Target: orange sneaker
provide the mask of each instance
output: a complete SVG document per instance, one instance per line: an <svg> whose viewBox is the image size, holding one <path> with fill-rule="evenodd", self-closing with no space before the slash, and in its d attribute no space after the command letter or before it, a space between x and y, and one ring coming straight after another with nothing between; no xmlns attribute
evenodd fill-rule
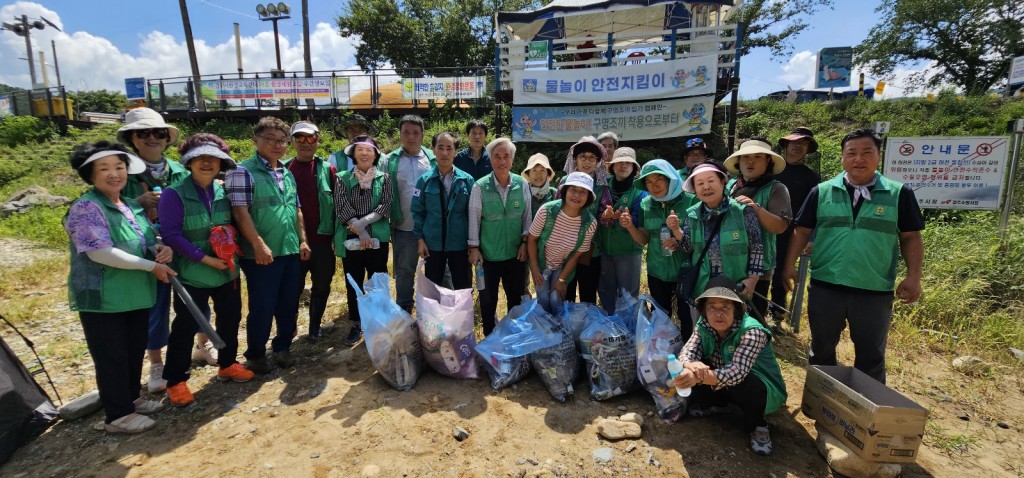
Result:
<svg viewBox="0 0 1024 478"><path fill-rule="evenodd" d="M187 386L186 382L182 381L172 386L168 387L166 392L171 404L178 407L182 407L191 404L194 400L194 396Z"/></svg>
<svg viewBox="0 0 1024 478"><path fill-rule="evenodd" d="M247 369L237 362L228 367L220 369L217 374L217 379L221 381L232 381L240 383L248 382L253 379L255 375L253 371Z"/></svg>

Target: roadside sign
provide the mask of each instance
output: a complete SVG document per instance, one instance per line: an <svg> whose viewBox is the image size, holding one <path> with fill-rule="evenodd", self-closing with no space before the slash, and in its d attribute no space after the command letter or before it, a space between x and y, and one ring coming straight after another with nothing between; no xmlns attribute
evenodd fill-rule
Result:
<svg viewBox="0 0 1024 478"><path fill-rule="evenodd" d="M887 142L883 175L906 185L914 190L919 206L923 208L969 210L998 210L1003 191L1005 173L1010 146L1010 138L1003 136L987 136L983 137L890 137Z"/></svg>
<svg viewBox="0 0 1024 478"><path fill-rule="evenodd" d="M1009 79L1008 84L1012 85L1024 83L1024 56L1021 56L1014 58L1011 64Z"/></svg>
<svg viewBox="0 0 1024 478"><path fill-rule="evenodd" d="M546 60L548 55L547 51L548 47L548 42L544 39L539 41L532 41L528 44L527 51L527 61L536 60Z"/></svg>
<svg viewBox="0 0 1024 478"><path fill-rule="evenodd" d="M126 99L129 101L140 99L146 99L146 85L145 78L138 77L136 78L126 78L125 83Z"/></svg>
<svg viewBox="0 0 1024 478"><path fill-rule="evenodd" d="M849 87L851 84L851 75L853 67L853 51L852 47L835 47L820 49L817 57L816 88L828 88Z"/></svg>

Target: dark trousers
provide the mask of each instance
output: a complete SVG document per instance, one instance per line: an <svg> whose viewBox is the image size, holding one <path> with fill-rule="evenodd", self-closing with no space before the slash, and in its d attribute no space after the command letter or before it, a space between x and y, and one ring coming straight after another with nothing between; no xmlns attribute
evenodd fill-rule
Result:
<svg viewBox="0 0 1024 478"><path fill-rule="evenodd" d="M323 243L310 243L311 253L310 260L300 262L301 271L300 284L304 289L307 274L311 276L311 290L309 308L309 324L308 333L315 336L320 332L322 318L325 312L330 293L331 283L335 274L336 264L336 258L330 242Z"/></svg>
<svg viewBox="0 0 1024 478"><path fill-rule="evenodd" d="M470 265L468 259L468 254L466 250L460 251L429 251L429 255L425 260L425 276L430 280L436 284L443 285L447 269L451 271L451 288L455 290L471 288L472 286Z"/></svg>
<svg viewBox="0 0 1024 478"><path fill-rule="evenodd" d="M379 249L349 250L343 260L344 274L352 276L362 291L364 282L375 273L382 272L387 273L387 266L389 254L389 243L381 242ZM361 322L358 308L356 291L346 278L347 299L349 314L349 320L357 325Z"/></svg>
<svg viewBox="0 0 1024 478"><path fill-rule="evenodd" d="M211 316L209 302L213 300L213 309L216 314L216 331L225 343L225 348L218 350L218 366L223 369L235 364L238 347L238 331L241 318L241 295L239 280L234 280L214 288L201 288L184 285L185 289L209 322ZM179 295L175 294L173 302L175 317L171 325L166 361L163 376L169 387L188 379L190 375L191 355L195 334L200 331L198 324Z"/></svg>
<svg viewBox="0 0 1024 478"><path fill-rule="evenodd" d="M579 289L579 301L593 304L597 304L597 294L601 272L601 262L600 257L593 257L588 265L577 263L574 277L567 285L566 302L576 302L577 292L577 286Z"/></svg>
<svg viewBox="0 0 1024 478"><path fill-rule="evenodd" d="M518 259L513 258L505 261L483 261L485 281L485 289L479 295L481 310L483 331L486 336L493 331L496 321L496 314L498 299L498 286L500 282L504 290L507 302L507 310L520 304L524 289L526 270Z"/></svg>
<svg viewBox="0 0 1024 478"><path fill-rule="evenodd" d="M267 265L259 265L252 259L243 259L239 261L246 278L249 312L247 318L247 349L244 355L250 359L260 359L266 357L266 343L270 336L272 324L276 324L276 335L271 343L273 352L288 351L296 331L298 301L302 291L299 279L301 268L299 254L273 257L273 262Z"/></svg>
<svg viewBox="0 0 1024 478"><path fill-rule="evenodd" d="M751 313L750 315L756 318L764 325L768 326L768 316L766 315L768 310L768 302L764 297L768 297L770 282L767 278L763 278L756 283L755 288L756 293L753 297L750 302L756 310L757 314ZM781 321L776 318L776 322ZM779 317L781 320L781 315Z"/></svg>
<svg viewBox="0 0 1024 478"><path fill-rule="evenodd" d="M753 432L757 426L768 426L764 416L767 399L767 389L764 383L752 373L748 373L742 382L734 386L716 390L708 385L698 385L692 389L691 401L702 407L717 406L726 406L729 402L734 403L740 408L742 415L742 425L745 432Z"/></svg>
<svg viewBox="0 0 1024 478"><path fill-rule="evenodd" d="M682 343L686 343L693 332L694 326L689 307L685 301L678 299L675 295L676 282L670 282L661 280L649 274L647 276L649 292L656 304L660 307L671 317L673 310L672 305L675 300L675 313L679 320L679 326L682 337Z"/></svg>
<svg viewBox="0 0 1024 478"><path fill-rule="evenodd" d="M772 301L777 304L788 309L790 306L788 300L788 294L785 288L783 273L786 263L786 258L792 234L792 229L788 229L784 232L776 236L777 252L777 264L771 279L770 289Z"/></svg>
<svg viewBox="0 0 1024 478"><path fill-rule="evenodd" d="M79 314L88 349L94 362L97 385L105 413L105 422L110 423L115 420L135 412L134 401L140 397L143 357L146 349L150 308L116 313L80 312Z"/></svg>
<svg viewBox="0 0 1024 478"><path fill-rule="evenodd" d="M893 295L888 295L859 293L831 288L812 283L808 290L808 318L811 335L811 346L808 360L810 365L837 365L836 348L840 340L842 332L849 322L851 340L854 344L855 354L854 367L882 383L886 383L885 352L892 313Z"/></svg>

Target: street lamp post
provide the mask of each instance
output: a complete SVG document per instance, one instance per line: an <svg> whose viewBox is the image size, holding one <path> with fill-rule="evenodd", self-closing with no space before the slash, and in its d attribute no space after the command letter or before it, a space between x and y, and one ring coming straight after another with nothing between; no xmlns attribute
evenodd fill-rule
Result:
<svg viewBox="0 0 1024 478"><path fill-rule="evenodd" d="M31 89L36 88L36 78L30 38L31 30L34 29L42 30L48 25L56 30L61 31L55 24L44 18L40 17L41 18L30 23L27 15L22 15L14 18L18 23L13 23L2 22L2 29L13 31L16 35L25 37L26 54L29 64L30 79L32 84Z"/></svg>
<svg viewBox="0 0 1024 478"><path fill-rule="evenodd" d="M276 57L277 70L280 74L282 70L279 40L278 21L282 19L286 19L290 18L290 9L288 5L283 2L276 3L258 4L255 9L259 15L260 20L265 21L271 21L273 25Z"/></svg>

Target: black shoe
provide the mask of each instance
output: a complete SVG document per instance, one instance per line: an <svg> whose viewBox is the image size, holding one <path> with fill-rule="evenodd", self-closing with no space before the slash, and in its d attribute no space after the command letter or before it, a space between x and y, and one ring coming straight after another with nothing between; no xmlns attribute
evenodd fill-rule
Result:
<svg viewBox="0 0 1024 478"><path fill-rule="evenodd" d="M280 368L289 368L295 365L295 359L291 355L290 351L283 351L279 352L274 352L274 361L276 365Z"/></svg>
<svg viewBox="0 0 1024 478"><path fill-rule="evenodd" d="M270 373L273 369L267 358L263 357L257 358L249 359L245 365L246 368L256 374L260 374L261 375Z"/></svg>
<svg viewBox="0 0 1024 478"><path fill-rule="evenodd" d="M315 343L317 342L322 338L323 332L322 330L318 330L314 332L311 332L307 335L306 340L311 343Z"/></svg>
<svg viewBox="0 0 1024 478"><path fill-rule="evenodd" d="M345 345L350 346L356 345L360 340L362 336L361 325L353 325L347 337L344 342Z"/></svg>

